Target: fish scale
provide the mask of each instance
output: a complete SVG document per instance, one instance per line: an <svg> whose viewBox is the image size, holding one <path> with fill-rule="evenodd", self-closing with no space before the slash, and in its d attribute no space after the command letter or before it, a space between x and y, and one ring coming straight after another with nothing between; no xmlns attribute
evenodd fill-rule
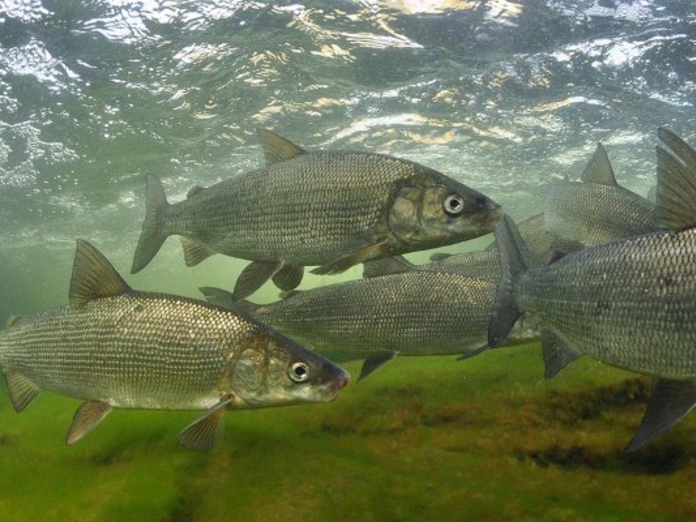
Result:
<svg viewBox="0 0 696 522"><path fill-rule="evenodd" d="M345 282L295 293L283 300L268 304L235 303L231 294L223 290L207 287L201 289L211 303L233 307L245 307L257 318L295 339L316 349L360 354L366 357L360 377L363 378L396 355L412 356L461 354L466 357L479 353L485 346L487 327L497 284L455 273L414 270L378 261L371 263L368 279ZM512 342L523 342L538 338L538 333L534 327L520 324L511 337ZM389 273L394 269L398 269L398 273Z"/></svg>
<svg viewBox="0 0 696 522"><path fill-rule="evenodd" d="M216 385L223 373L230 351L258 332L252 323L213 307L206 307L199 302L156 295L135 294L100 299L83 305L71 305L47 311L30 318L21 320L0 338L0 365L7 371L17 371L41 388L81 399L99 399L120 408L198 409L211 407L221 397ZM119 325L120 319L128 315L128 326ZM140 308L138 315L131 313L134 308Z"/></svg>
<svg viewBox="0 0 696 522"><path fill-rule="evenodd" d="M386 234L386 221L381 217L390 198L394 181L415 174L406 168L404 162L387 162L388 168L382 167L383 158L366 154L315 152L226 180L178 204L170 206L164 215L166 235L188 234L214 243L219 252L240 257L270 261L281 259L294 264L320 264L336 257L347 246L374 239L371 231ZM337 154L343 161L332 159Z"/></svg>
<svg viewBox="0 0 696 522"><path fill-rule="evenodd" d="M312 346L323 346L337 351L368 352L378 349L392 349L403 355L462 354L470 347L479 348L485 340L485 331L493 301L493 284L448 273L413 272L404 274L388 275L368 280L347 282L298 293L283 301L258 307L254 312L255 316L286 334Z"/></svg>
<svg viewBox="0 0 696 522"><path fill-rule="evenodd" d="M657 229L654 205L649 201L621 187L612 187L590 183L561 182L552 185L547 198L545 210L546 224L547 229L560 237L576 240L587 246L595 246L617 239L653 232Z"/></svg>
<svg viewBox="0 0 696 522"><path fill-rule="evenodd" d="M657 147L657 186L654 212L655 224L660 231L609 243L569 254L546 267L541 267L529 253L514 224L505 216L495 231L501 257L501 278L488 330L490 346L500 345L521 313L529 313L539 319L546 377L552 377L584 353L619 368L652 376L654 381L651 395L641 425L626 450L635 451L680 420L696 406L696 151L668 129L658 129L658 137L670 150ZM602 183L616 188L616 184L602 148L598 147L599 161L593 161L586 171Z"/></svg>
<svg viewBox="0 0 696 522"><path fill-rule="evenodd" d="M559 331L568 342L582 352L616 366L638 372L673 378L696 376L696 322L690 319L696 315L696 230L690 229L676 234L651 234L582 251L560 260L546 269L531 269L522 276L516 291L522 309L532 310L548 325ZM587 318L579 322L578 317Z"/></svg>
<svg viewBox="0 0 696 522"><path fill-rule="evenodd" d="M0 334L0 363L15 409L20 412L44 390L84 400L74 417L66 442L71 445L84 437L114 408L181 409L207 409L206 413L180 433L179 440L184 446L195 449L211 449L222 434L224 413L230 409L255 408L303 402L325 402L333 399L348 380L348 374L325 358L306 349L243 313L224 309L204 302L171 295L133 291L100 253L86 242L78 240L69 295L69 305L10 322Z"/></svg>
<svg viewBox="0 0 696 522"><path fill-rule="evenodd" d="M563 251L572 251L584 247L594 246L618 239L640 235L658 230L654 204L646 199L618 185L606 151L600 143L581 176L582 182L572 182L566 181L553 184L547 197L544 215L546 229L557 237L574 243L565 244Z"/></svg>
<svg viewBox="0 0 696 522"><path fill-rule="evenodd" d="M186 265L194 266L215 253L251 260L235 283L234 296L238 300L252 294L270 279L281 289L287 291L296 288L302 280L305 266L320 265L312 271L318 274L335 274L368 260L456 243L491 232L502 213L499 205L482 194L438 172L416 163L380 154L348 151L328 151L308 152L270 131L259 130L267 165L263 168L232 177L207 188L194 187L183 202L169 204L160 181L151 175L146 178L146 212L131 271L135 273L143 269L157 253L168 236L177 234L181 237Z"/></svg>

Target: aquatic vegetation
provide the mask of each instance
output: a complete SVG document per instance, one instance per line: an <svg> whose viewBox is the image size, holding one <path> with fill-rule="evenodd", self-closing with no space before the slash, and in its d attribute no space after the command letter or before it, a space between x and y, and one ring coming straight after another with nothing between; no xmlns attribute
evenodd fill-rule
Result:
<svg viewBox="0 0 696 522"><path fill-rule="evenodd" d="M565 371L563 380L544 381L538 343L522 347L493 351L460 363L449 357L400 358L360 385L348 387L336 403L274 410L240 411L226 419L227 437L213 453L201 454L178 448L174 439L181 426L194 417L195 412L112 412L113 421L100 427L100 436L88 438L72 448L61 445L63 429L78 402L49 394L42 395L23 416L14 414L7 400L0 407L1 512L12 513L14 522L59 519L126 521L137 520L198 522L236 518L252 521L331 520L491 520L598 521L689 520L696 516L696 499L681 485L696 480L696 422L692 416L636 455L623 455L624 440L634 431L645 402L645 380L584 358ZM346 364L355 373L359 362ZM587 417L573 423L574 413Z"/></svg>

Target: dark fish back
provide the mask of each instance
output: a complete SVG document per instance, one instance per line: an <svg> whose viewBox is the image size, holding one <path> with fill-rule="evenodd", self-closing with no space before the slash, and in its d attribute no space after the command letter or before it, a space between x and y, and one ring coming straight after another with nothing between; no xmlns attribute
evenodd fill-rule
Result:
<svg viewBox="0 0 696 522"><path fill-rule="evenodd" d="M374 242L378 235L387 235L386 208L392 197L398 181L407 179L414 174L414 165L409 162L375 154L352 152L313 152L229 179L199 192L183 202L171 206L166 215L166 233L188 235L196 238L221 253L249 259L272 261L280 260L297 265L320 264L333 259L354 248Z"/></svg>

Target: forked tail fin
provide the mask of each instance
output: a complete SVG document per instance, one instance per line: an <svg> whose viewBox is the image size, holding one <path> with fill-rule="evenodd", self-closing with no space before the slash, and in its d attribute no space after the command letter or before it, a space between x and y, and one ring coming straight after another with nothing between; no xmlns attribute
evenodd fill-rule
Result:
<svg viewBox="0 0 696 522"><path fill-rule="evenodd" d="M136 273L143 269L150 262L160 249L167 236L163 231L163 215L168 205L162 185L158 178L152 175L148 175L146 179L146 210L141 233L134 257L131 273Z"/></svg>

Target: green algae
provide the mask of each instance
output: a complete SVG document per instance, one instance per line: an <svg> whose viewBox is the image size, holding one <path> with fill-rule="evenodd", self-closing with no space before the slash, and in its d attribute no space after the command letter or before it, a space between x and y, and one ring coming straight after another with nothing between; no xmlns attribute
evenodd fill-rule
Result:
<svg viewBox="0 0 696 522"><path fill-rule="evenodd" d="M582 358L551 381L544 381L538 345L491 351L464 362L450 357L398 358L359 384L352 383L334 403L231 413L227 418L225 440L209 454L188 451L176 445L176 433L198 414L194 412L115 411L87 438L71 448L62 444L77 401L45 393L21 415L14 414L8 399L0 404L0 517L18 522L41 520L123 521L314 520L500 520L560 522L649 520L660 521L693 520L696 516L696 500L688 487L696 478L696 423L689 417L636 455L625 455L622 450L638 426L649 390L649 380ZM354 375L360 370L358 361L346 364Z"/></svg>

